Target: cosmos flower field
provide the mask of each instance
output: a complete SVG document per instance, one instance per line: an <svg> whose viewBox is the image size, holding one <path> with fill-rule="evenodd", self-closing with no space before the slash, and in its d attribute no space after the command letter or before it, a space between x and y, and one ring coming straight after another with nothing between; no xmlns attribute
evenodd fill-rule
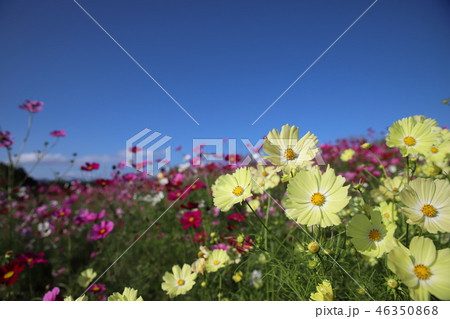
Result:
<svg viewBox="0 0 450 319"><path fill-rule="evenodd" d="M291 123L260 134L266 138L260 152L262 158L242 166L244 155L227 155L224 160L194 165L191 158L152 177L143 172L126 170L124 161L113 166L108 178L85 181L56 179L52 182L33 182L17 173L18 166L14 156L19 150L12 131L0 130L0 151L6 152L8 160L2 167L0 178L0 300L109 300L318 300L450 300L450 184L449 180L450 132L433 119L416 115L400 119L391 126L386 134L376 134L371 130L363 137L337 140L331 143L321 143L313 133L300 131L302 123ZM32 118L42 111L42 102L27 101L19 107ZM77 168L90 174L101 168L99 163L87 163ZM57 141L67 134L63 129L49 133ZM44 152L36 157L38 161L45 156ZM135 146L130 152L142 152Z"/></svg>

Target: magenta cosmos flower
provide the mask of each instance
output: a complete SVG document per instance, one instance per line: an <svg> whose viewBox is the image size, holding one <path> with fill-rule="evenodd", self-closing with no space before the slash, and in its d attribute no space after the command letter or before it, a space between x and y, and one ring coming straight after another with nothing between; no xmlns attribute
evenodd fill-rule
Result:
<svg viewBox="0 0 450 319"><path fill-rule="evenodd" d="M81 166L81 170L86 171L98 170L100 166L100 164L99 163L91 162L93 163L86 162L84 166Z"/></svg>
<svg viewBox="0 0 450 319"><path fill-rule="evenodd" d="M51 132L50 131L50 135L54 137L66 137L66 130L55 130Z"/></svg>
<svg viewBox="0 0 450 319"><path fill-rule="evenodd" d="M58 287L54 287L53 289L45 293L44 298L43 296L43 301L56 301L58 296L60 292L60 289Z"/></svg>
<svg viewBox="0 0 450 319"><path fill-rule="evenodd" d="M202 218L202 214L200 210L193 210L195 211L185 212L180 220L180 222L183 226L182 225L182 229L186 229L190 227L197 228L201 226Z"/></svg>
<svg viewBox="0 0 450 319"><path fill-rule="evenodd" d="M89 288L90 293L91 292L96 293L100 293L106 290L106 286L105 285L100 283L97 283L93 285Z"/></svg>
<svg viewBox="0 0 450 319"><path fill-rule="evenodd" d="M103 220L100 224L95 224L92 228L89 235L88 239L91 240L97 240L103 238L105 238L114 228L114 222L110 221Z"/></svg>
<svg viewBox="0 0 450 319"><path fill-rule="evenodd" d="M44 103L39 101L34 100L30 101L31 100L27 100L21 105L19 105L19 108L25 110L29 111L31 113L37 113L43 110L42 105L43 107Z"/></svg>
<svg viewBox="0 0 450 319"><path fill-rule="evenodd" d="M9 131L5 131L5 132L0 131L0 147L8 147L12 145L13 143L12 136L11 138L10 133Z"/></svg>
<svg viewBox="0 0 450 319"><path fill-rule="evenodd" d="M49 262L45 259L44 258L44 252L40 252L36 254L33 252L27 252L26 254L22 254L18 256L18 260L23 261L21 262L27 263L30 268L34 268L32 267L36 264L45 263Z"/></svg>

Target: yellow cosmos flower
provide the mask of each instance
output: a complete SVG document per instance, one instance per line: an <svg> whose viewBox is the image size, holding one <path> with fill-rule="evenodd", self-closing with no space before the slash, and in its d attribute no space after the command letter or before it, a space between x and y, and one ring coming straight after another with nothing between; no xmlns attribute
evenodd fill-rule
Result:
<svg viewBox="0 0 450 319"><path fill-rule="evenodd" d="M252 177L252 192L256 194L263 194L267 190L276 187L280 182L280 176L278 175L279 169L272 166L258 164L257 168L250 167L249 169L251 173Z"/></svg>
<svg viewBox="0 0 450 319"><path fill-rule="evenodd" d="M448 180L437 180L418 178L410 182L400 194L400 199L406 206L401 210L408 218L409 223L418 225L425 230L431 233L444 232L450 232L450 184Z"/></svg>
<svg viewBox="0 0 450 319"><path fill-rule="evenodd" d="M437 139L437 135L432 130L433 127L438 125L434 119L428 119L423 116L411 116L413 117L404 118L394 123L389 129L386 139L386 145L390 147L399 147L403 156L425 154L433 145Z"/></svg>
<svg viewBox="0 0 450 319"><path fill-rule="evenodd" d="M380 205L374 209L379 212L382 218L382 223L386 226L393 224L398 220L397 210L396 205L392 202L386 203L388 202L384 201L379 204Z"/></svg>
<svg viewBox="0 0 450 319"><path fill-rule="evenodd" d="M352 149L347 149L341 154L340 158L343 162L347 162L352 159L355 153L356 152Z"/></svg>
<svg viewBox="0 0 450 319"><path fill-rule="evenodd" d="M389 253L387 263L389 269L395 273L409 289L410 297L416 301L426 301L430 300L430 293L438 298L444 300L450 300L450 249L448 248L437 250L432 240L424 237L415 237L411 240L409 249L403 246L395 248Z"/></svg>
<svg viewBox="0 0 450 319"><path fill-rule="evenodd" d="M281 134L277 129L273 129L268 135L263 147L264 152L269 155L264 157L273 164L280 167L287 175L297 168L307 168L312 165L312 161L315 157L318 150L317 146L318 142L317 137L309 132L307 133L299 140L299 128L295 126L291 126L287 124L282 127Z"/></svg>
<svg viewBox="0 0 450 319"><path fill-rule="evenodd" d="M295 219L301 224L305 224L308 226L318 225L322 227L337 225L341 223L338 213L347 205L350 199L348 195L348 190L349 186L343 186L345 178L341 176L336 176L334 170L328 166L326 171L322 174L317 165L308 171L301 171L294 176L290 181L287 187L287 192L283 202L288 217Z"/></svg>
<svg viewBox="0 0 450 319"><path fill-rule="evenodd" d="M371 257L379 258L397 246L397 242L394 237L396 226L392 224L386 227L382 223L382 216L377 212L372 212L370 221L367 216L360 214L353 217L349 223L347 229L347 234L351 237L351 241L357 250L362 254Z"/></svg>
<svg viewBox="0 0 450 319"><path fill-rule="evenodd" d="M108 301L143 301L143 300L142 296L138 297L138 290L132 288L126 287L125 286L123 293L121 294L116 292L112 294L112 295L108 297Z"/></svg>
<svg viewBox="0 0 450 319"><path fill-rule="evenodd" d="M207 272L215 272L219 269L225 267L228 263L230 259L225 250L220 249L216 249L214 250L213 250L208 259L206 264L206 268Z"/></svg>
<svg viewBox="0 0 450 319"><path fill-rule="evenodd" d="M243 277L243 272L241 271L237 271L232 277L233 281L237 283L241 281Z"/></svg>
<svg viewBox="0 0 450 319"><path fill-rule="evenodd" d="M402 176L397 176L393 178L388 178L384 179L383 184L379 188L383 195L390 199L394 199L398 198L399 193L403 190L405 183L406 185L406 180L407 179Z"/></svg>
<svg viewBox="0 0 450 319"><path fill-rule="evenodd" d="M330 281L326 280L324 280L322 284L319 284L316 288L317 292L315 293L311 293L310 298L311 301L332 301L333 299L333 292L332 287Z"/></svg>
<svg viewBox="0 0 450 319"><path fill-rule="evenodd" d="M88 287L89 285L97 275L97 273L91 268L84 270L79 276L77 281L80 286L84 288Z"/></svg>
<svg viewBox="0 0 450 319"><path fill-rule="evenodd" d="M251 212L251 211L250 207L255 211L260 207L260 201L257 199L252 199L254 200L250 200L248 203L250 206L251 207L246 206L246 210L247 212Z"/></svg>
<svg viewBox="0 0 450 319"><path fill-rule="evenodd" d="M220 176L212 187L213 194L214 200L214 205L223 211L229 211L233 205L241 202L252 195L251 192L251 175L248 168L238 168L232 175L228 174Z"/></svg>
<svg viewBox="0 0 450 319"><path fill-rule="evenodd" d="M76 298L78 299L73 300L75 299L71 296L68 296L64 298L64 301L88 301L88 297L86 295L81 295L83 296Z"/></svg>
<svg viewBox="0 0 450 319"><path fill-rule="evenodd" d="M182 268L176 264L172 268L172 273L166 272L163 278L164 281L161 286L162 290L166 291L168 295L172 298L179 295L183 295L187 293L195 285L196 273L192 273L190 265L184 264Z"/></svg>
<svg viewBox="0 0 450 319"><path fill-rule="evenodd" d="M441 162L449 158L450 154L450 133L448 129L443 129L439 127L433 127L432 130L436 135L437 139L436 143L431 146L424 154L425 158L427 162L437 162L435 163Z"/></svg>

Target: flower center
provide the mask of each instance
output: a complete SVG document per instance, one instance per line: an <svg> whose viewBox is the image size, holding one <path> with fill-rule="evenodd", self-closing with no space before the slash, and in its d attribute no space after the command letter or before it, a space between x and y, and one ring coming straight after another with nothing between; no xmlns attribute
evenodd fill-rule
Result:
<svg viewBox="0 0 450 319"><path fill-rule="evenodd" d="M4 279L8 279L12 277L14 275L14 271L10 271L6 273L3 277Z"/></svg>
<svg viewBox="0 0 450 319"><path fill-rule="evenodd" d="M178 286L183 286L185 283L186 282L182 279L179 279L177 282Z"/></svg>
<svg viewBox="0 0 450 319"><path fill-rule="evenodd" d="M372 231L371 229L368 236L370 240L375 241L379 241L381 237L381 235L379 231L379 230L376 229L372 229Z"/></svg>
<svg viewBox="0 0 450 319"><path fill-rule="evenodd" d="M422 280L426 280L430 278L431 274L430 268L422 264L418 264L414 266L414 273L418 278Z"/></svg>
<svg viewBox="0 0 450 319"><path fill-rule="evenodd" d="M406 136L403 140L406 145L409 146L414 146L416 144L416 140L415 138L410 136Z"/></svg>
<svg viewBox="0 0 450 319"><path fill-rule="evenodd" d="M30 263L33 261L33 257L32 259L31 257L27 259L27 262Z"/></svg>
<svg viewBox="0 0 450 319"><path fill-rule="evenodd" d="M104 234L107 230L104 228L102 228L99 232L100 234Z"/></svg>
<svg viewBox="0 0 450 319"><path fill-rule="evenodd" d="M244 189L240 186L238 186L234 188L232 192L236 197L237 195L237 197L242 195L244 193Z"/></svg>
<svg viewBox="0 0 450 319"><path fill-rule="evenodd" d="M431 150L432 153L437 153L438 152L438 148L436 147L432 147Z"/></svg>
<svg viewBox="0 0 450 319"><path fill-rule="evenodd" d="M190 217L189 220L189 222L192 222L196 219L194 217Z"/></svg>
<svg viewBox="0 0 450 319"><path fill-rule="evenodd" d="M293 160L296 156L295 152L290 148L287 148L284 153L284 157L288 160Z"/></svg>
<svg viewBox="0 0 450 319"><path fill-rule="evenodd" d="M397 192L398 190L398 188L397 187L393 187L392 191L393 189L393 192Z"/></svg>
<svg viewBox="0 0 450 319"><path fill-rule="evenodd" d="M220 263L218 260L216 260L212 263L216 266Z"/></svg>
<svg viewBox="0 0 450 319"><path fill-rule="evenodd" d="M99 291L100 289L100 287L96 286L95 286L91 289L94 291Z"/></svg>
<svg viewBox="0 0 450 319"><path fill-rule="evenodd" d="M390 216L391 215L387 212L385 212L384 215L384 217L389 218Z"/></svg>
<svg viewBox="0 0 450 319"><path fill-rule="evenodd" d="M262 174L262 176L266 177L267 175L268 177L268 173L265 171L263 171Z"/></svg>
<svg viewBox="0 0 450 319"><path fill-rule="evenodd" d="M436 211L435 207L429 204L425 204L422 208L421 210L424 215L428 217L432 217L436 216Z"/></svg>
<svg viewBox="0 0 450 319"><path fill-rule="evenodd" d="M316 192L311 197L311 203L317 206L322 206L325 201L325 196L320 193Z"/></svg>

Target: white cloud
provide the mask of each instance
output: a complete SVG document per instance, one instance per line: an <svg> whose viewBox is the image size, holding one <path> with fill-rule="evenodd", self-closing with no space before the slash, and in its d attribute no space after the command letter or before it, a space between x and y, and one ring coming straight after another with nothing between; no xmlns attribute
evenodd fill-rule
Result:
<svg viewBox="0 0 450 319"><path fill-rule="evenodd" d="M106 154L90 154L75 158L75 165L82 165L86 162L113 163L118 163L122 160L125 160L125 156L121 156L123 152L119 152L114 156ZM38 165L68 165L73 158L59 153L53 154L47 154L41 161ZM35 164L38 158L36 153L23 153L20 158L19 165L31 165Z"/></svg>

